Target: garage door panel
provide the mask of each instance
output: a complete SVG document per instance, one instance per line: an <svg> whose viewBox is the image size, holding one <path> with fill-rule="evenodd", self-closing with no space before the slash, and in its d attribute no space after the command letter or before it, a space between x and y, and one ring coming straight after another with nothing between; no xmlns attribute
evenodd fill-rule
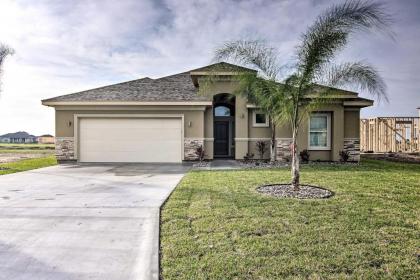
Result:
<svg viewBox="0 0 420 280"><path fill-rule="evenodd" d="M87 139L104 141L104 137L114 140L124 142L129 140L132 134L142 135L146 138L152 139L163 140L162 137L169 139L179 140L181 134L181 128L167 128L163 129L161 128L157 129L155 128L149 129L141 128L143 129L135 128L125 128L127 129L119 128L113 129L111 135L104 132L105 128L103 129L81 130L80 133L84 135ZM108 127L105 129L107 130L110 128ZM145 139L140 139L136 138L139 140L143 140ZM129 130L129 133L126 131ZM147 132L144 131L147 130Z"/></svg>
<svg viewBox="0 0 420 280"><path fill-rule="evenodd" d="M139 141L128 141L109 143L106 146L106 152L114 151L115 152L121 151L134 152L141 152L146 153L150 150L156 152L157 150L161 151L164 150L168 150L173 147L177 151L179 147L179 141L162 141L151 143L147 140ZM87 147L98 146L103 145L103 141L99 140L93 141L89 140L83 142L83 145ZM96 149L83 149L82 152L84 153L89 152L96 151ZM102 150L98 151L102 153Z"/></svg>
<svg viewBox="0 0 420 280"><path fill-rule="evenodd" d="M79 160L83 162L180 162L182 159L182 124L181 119L173 118L168 119L164 118L153 119L147 118L81 118L79 124Z"/></svg>
<svg viewBox="0 0 420 280"><path fill-rule="evenodd" d="M89 118L90 120L95 122L95 127L100 129L109 127L110 126L117 126L120 128L129 128L133 129L140 128L181 128L181 122L174 119L163 119L169 121L165 122L162 122L162 118L157 119L145 118L141 118L141 123L139 121L140 119L120 118L116 119L106 118ZM180 119L175 119L178 120Z"/></svg>

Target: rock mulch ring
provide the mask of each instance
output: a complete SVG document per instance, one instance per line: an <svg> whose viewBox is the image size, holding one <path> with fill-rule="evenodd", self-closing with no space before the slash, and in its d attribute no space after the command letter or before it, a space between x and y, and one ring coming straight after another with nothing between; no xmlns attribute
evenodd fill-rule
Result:
<svg viewBox="0 0 420 280"><path fill-rule="evenodd" d="M276 161L272 162L268 161L239 161L239 163L240 167L245 168L253 169L266 168L274 168L285 167L289 166L289 164L285 162Z"/></svg>
<svg viewBox="0 0 420 280"><path fill-rule="evenodd" d="M261 193L273 196L280 198L286 198L309 199L323 199L328 198L334 195L333 192L326 189L315 186L305 185L301 185L299 191L294 191L293 186L289 184L275 184L271 185L259 186L256 190Z"/></svg>
<svg viewBox="0 0 420 280"><path fill-rule="evenodd" d="M193 164L193 168L197 168L210 167L210 162L208 161L201 161L203 162L198 162Z"/></svg>

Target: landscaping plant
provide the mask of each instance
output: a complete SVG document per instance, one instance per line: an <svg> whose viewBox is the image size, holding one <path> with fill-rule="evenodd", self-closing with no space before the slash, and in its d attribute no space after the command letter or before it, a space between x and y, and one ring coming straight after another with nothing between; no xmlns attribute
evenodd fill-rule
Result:
<svg viewBox="0 0 420 280"><path fill-rule="evenodd" d="M244 157L244 161L247 162L253 159L254 158L254 154L253 153L249 153L248 151Z"/></svg>
<svg viewBox="0 0 420 280"><path fill-rule="evenodd" d="M260 156L261 161L262 160L268 148L267 142L263 141L257 141L256 144L257 149Z"/></svg>
<svg viewBox="0 0 420 280"><path fill-rule="evenodd" d="M340 160L340 162L347 162L350 156L349 152L347 151L342 150L342 151L339 152Z"/></svg>
<svg viewBox="0 0 420 280"><path fill-rule="evenodd" d="M198 146L195 150L195 154L196 154L199 161L202 162L204 159L205 155L205 151L202 145Z"/></svg>
<svg viewBox="0 0 420 280"><path fill-rule="evenodd" d="M300 157L301 161L306 163L309 162L310 155L307 149L304 149L304 150L300 152Z"/></svg>
<svg viewBox="0 0 420 280"><path fill-rule="evenodd" d="M291 183L295 190L299 190L300 178L297 138L302 121L307 119L310 113L320 108L323 104L334 101L335 87L353 86L360 90L365 90L375 96L386 98L386 86L375 67L363 61L337 62L336 58L340 51L347 45L353 34L363 31L378 31L383 32L387 30L390 22L390 16L386 14L382 3L367 1L347 1L341 4L334 5L321 14L302 36L300 43L296 48L295 59L293 63L287 67L287 75L282 76L283 71L280 65L280 57L275 50L263 41L256 40L252 41L244 40L228 42L215 51L215 61L231 60L239 64L258 70L258 75L251 71L238 72L236 76L239 83L237 93L246 95L249 101L256 105L269 116L272 130L271 151L271 160L274 156L275 136L274 129L276 125L289 124L292 132L291 155Z"/></svg>
<svg viewBox="0 0 420 280"><path fill-rule="evenodd" d="M12 55L14 52L14 50L6 45L0 43L0 79L1 77L2 71L2 67L5 60L7 56ZM0 84L1 86L1 82L0 80ZM1 87L0 89L1 91Z"/></svg>

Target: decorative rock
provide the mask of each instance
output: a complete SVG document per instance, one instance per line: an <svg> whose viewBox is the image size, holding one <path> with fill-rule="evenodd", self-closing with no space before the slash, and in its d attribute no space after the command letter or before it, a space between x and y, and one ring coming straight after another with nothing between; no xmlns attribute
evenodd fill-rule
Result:
<svg viewBox="0 0 420 280"><path fill-rule="evenodd" d="M291 184L277 184L275 185L267 185L256 188L258 192L266 194L280 198L286 198L309 199L318 199L327 198L331 197L334 193L326 189L314 186L306 185L300 185L300 189L296 192Z"/></svg>
<svg viewBox="0 0 420 280"><path fill-rule="evenodd" d="M185 138L184 141L184 159L187 160L198 160L199 158L197 154L196 153L196 149L199 147L204 145L204 141L199 139L189 138Z"/></svg>
<svg viewBox="0 0 420 280"><path fill-rule="evenodd" d="M258 161L254 160L252 161L239 161L239 166L240 164L241 168L254 169L266 169L275 168L286 167L289 165L284 161L276 161L272 162L268 161Z"/></svg>
<svg viewBox="0 0 420 280"><path fill-rule="evenodd" d="M349 157L348 161L359 162L360 160L360 139L358 138L345 138L344 141L344 146L343 150L349 152Z"/></svg>
<svg viewBox="0 0 420 280"><path fill-rule="evenodd" d="M74 137L56 137L55 142L56 157L58 161L62 161L75 160L74 153Z"/></svg>
<svg viewBox="0 0 420 280"><path fill-rule="evenodd" d="M290 147L292 142L292 139L290 138L277 138L276 141L276 158L278 161L285 162L290 162L291 160L291 151Z"/></svg>

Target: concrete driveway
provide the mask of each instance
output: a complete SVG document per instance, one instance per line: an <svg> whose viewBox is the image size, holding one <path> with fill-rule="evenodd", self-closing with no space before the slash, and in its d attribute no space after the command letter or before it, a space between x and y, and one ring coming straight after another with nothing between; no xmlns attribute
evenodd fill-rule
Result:
<svg viewBox="0 0 420 280"><path fill-rule="evenodd" d="M158 263L159 217L159 208L173 190L189 167L175 164L126 164L124 165L77 165L57 166L0 176L0 279L158 279L159 273Z"/></svg>

